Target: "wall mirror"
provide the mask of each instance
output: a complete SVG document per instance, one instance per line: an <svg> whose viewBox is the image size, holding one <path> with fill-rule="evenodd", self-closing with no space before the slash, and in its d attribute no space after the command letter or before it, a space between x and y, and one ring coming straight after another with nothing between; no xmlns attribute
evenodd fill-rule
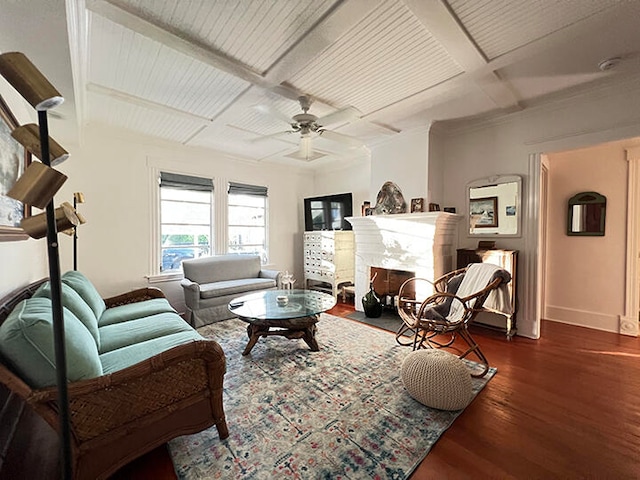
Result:
<svg viewBox="0 0 640 480"><path fill-rule="evenodd" d="M521 209L522 177L517 175L498 175L472 181L467 186L467 209L469 221L469 235L478 236L520 236L522 214Z"/></svg>
<svg viewBox="0 0 640 480"><path fill-rule="evenodd" d="M606 197L595 192L582 192L570 198L568 204L568 212L567 235L574 236L604 236L605 226L606 202Z"/></svg>

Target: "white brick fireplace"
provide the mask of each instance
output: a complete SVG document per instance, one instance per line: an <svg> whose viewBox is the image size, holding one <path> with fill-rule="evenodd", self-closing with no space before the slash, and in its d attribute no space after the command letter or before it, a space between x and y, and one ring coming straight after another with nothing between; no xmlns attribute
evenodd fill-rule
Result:
<svg viewBox="0 0 640 480"><path fill-rule="evenodd" d="M357 310L363 311L360 300L369 289L370 273L371 267L410 271L417 276L432 280L455 268L454 257L454 240L457 230L456 224L462 216L441 212L431 212L389 215L377 215L346 218L353 226L355 237L355 306Z"/></svg>

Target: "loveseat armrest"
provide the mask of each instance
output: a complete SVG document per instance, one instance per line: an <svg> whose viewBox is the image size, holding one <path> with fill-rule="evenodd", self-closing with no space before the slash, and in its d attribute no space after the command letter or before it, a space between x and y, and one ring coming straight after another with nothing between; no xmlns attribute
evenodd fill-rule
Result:
<svg viewBox="0 0 640 480"><path fill-rule="evenodd" d="M181 281L181 286L183 287L185 298L185 302L187 306L192 309L197 309L199 304L200 296L200 285L187 278L183 278Z"/></svg>
<svg viewBox="0 0 640 480"><path fill-rule="evenodd" d="M259 274L259 278L267 278L272 279L276 281L276 285L278 289L282 289L282 281L281 283L282 272L277 270L267 269L262 269Z"/></svg>
<svg viewBox="0 0 640 480"><path fill-rule="evenodd" d="M130 441L131 436L145 436L145 428L152 436L142 442L148 451L149 443L154 443L152 448L180 435L196 432L215 423L220 439L227 438L228 432L222 402L223 381L226 368L225 354L219 344L212 340L195 340L175 347L122 370L96 378L69 383L68 392L72 437L79 454L98 451L109 456L108 446ZM51 387L34 391L27 401L57 430L57 388ZM184 421L176 421L175 413L185 412ZM194 421L192 409L198 409L198 422Z"/></svg>
<svg viewBox="0 0 640 480"><path fill-rule="evenodd" d="M122 305L139 302L156 298L165 298L164 293L159 288L151 287L145 287L104 299L105 304L107 308L110 308Z"/></svg>

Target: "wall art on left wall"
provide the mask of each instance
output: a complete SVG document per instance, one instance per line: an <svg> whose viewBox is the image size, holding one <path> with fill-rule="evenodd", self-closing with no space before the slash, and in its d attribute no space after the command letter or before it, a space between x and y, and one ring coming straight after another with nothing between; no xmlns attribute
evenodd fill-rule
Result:
<svg viewBox="0 0 640 480"><path fill-rule="evenodd" d="M24 172L30 160L30 155L22 145L11 136L12 130L18 127L18 122L1 96L0 97L0 241L22 240L29 238L19 224L24 217L29 215L30 208L22 203L7 196L7 193Z"/></svg>

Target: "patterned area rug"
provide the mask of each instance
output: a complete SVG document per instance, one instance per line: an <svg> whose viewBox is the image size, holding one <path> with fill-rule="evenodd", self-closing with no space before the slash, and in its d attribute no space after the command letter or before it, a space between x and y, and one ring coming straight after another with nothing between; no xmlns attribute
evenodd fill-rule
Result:
<svg viewBox="0 0 640 480"><path fill-rule="evenodd" d="M393 335L350 320L323 314L318 325L319 352L311 352L302 340L291 340L277 336L260 339L248 357L240 355L247 342L246 323L233 319L200 328L200 333L219 342L227 356L227 372L225 377L224 406L230 434L228 439L220 442L215 426L194 435L175 438L168 445L178 477L182 479L249 479L254 480L280 478L316 479L405 479L410 475L442 434L462 411L449 412L429 408L412 399L405 390L400 375L400 366L411 349L397 345ZM495 373L493 367L484 379L473 379L474 394L478 393ZM467 361L470 368L478 365Z"/></svg>

